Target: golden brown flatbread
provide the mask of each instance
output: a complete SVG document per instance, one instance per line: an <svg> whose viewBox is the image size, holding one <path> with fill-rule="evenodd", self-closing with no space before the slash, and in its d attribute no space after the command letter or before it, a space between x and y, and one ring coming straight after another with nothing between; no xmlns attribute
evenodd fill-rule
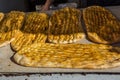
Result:
<svg viewBox="0 0 120 80"><path fill-rule="evenodd" d="M69 8L67 7L56 11L51 15L49 23L49 26L48 39L49 42L58 43L72 43L77 41L83 38L84 36L84 35L81 23L81 11L73 8Z"/></svg>
<svg viewBox="0 0 120 80"><path fill-rule="evenodd" d="M18 51L22 46L23 48L23 45L27 45L33 42L31 41L34 39L35 35L27 33L29 34L25 33L27 34L25 34L21 32L20 34L19 32L19 35L15 37L15 40L11 42L11 46L14 51Z"/></svg>
<svg viewBox="0 0 120 80"><path fill-rule="evenodd" d="M4 17L4 13L0 12L0 23Z"/></svg>
<svg viewBox="0 0 120 80"><path fill-rule="evenodd" d="M113 67L120 66L120 47L113 47L108 45L92 44L46 44L42 44L38 43L40 44L33 44L26 47L24 47L15 54L14 57L15 62L23 66L34 67L43 67L52 68L50 67L59 68L75 68L92 69L98 69L109 68Z"/></svg>
<svg viewBox="0 0 120 80"><path fill-rule="evenodd" d="M21 31L18 30L22 27L24 20L25 15L24 12L14 11L12 11L8 13L4 16L4 18L0 23L0 47L4 46L11 42L12 40L13 42L13 38Z"/></svg>
<svg viewBox="0 0 120 80"><path fill-rule="evenodd" d="M18 51L20 49L24 46L34 43L45 43L47 38L47 34L48 24L49 23L48 19L48 15L44 13L32 12L27 14L26 13L26 17L24 25L21 29L21 33L17 36L16 36L14 41L12 42L11 43L12 48L14 51Z"/></svg>
<svg viewBox="0 0 120 80"><path fill-rule="evenodd" d="M85 23L88 36L88 39L94 42L106 44L110 44L118 42L120 42L120 21L108 10L103 7L97 6L91 6L83 10L83 18Z"/></svg>

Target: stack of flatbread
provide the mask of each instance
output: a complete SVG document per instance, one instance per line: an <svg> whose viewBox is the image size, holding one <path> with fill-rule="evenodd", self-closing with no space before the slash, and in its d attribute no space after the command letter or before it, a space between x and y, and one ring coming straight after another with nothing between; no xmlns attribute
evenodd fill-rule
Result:
<svg viewBox="0 0 120 80"><path fill-rule="evenodd" d="M23 27L21 28L21 32L17 37L16 35L15 39L11 44L12 48L14 51L18 51L20 49L24 46L25 46L35 43L45 43L47 38L48 24L49 23L48 20L48 16L44 13L30 12L32 13L28 13L26 16L26 17Z"/></svg>
<svg viewBox="0 0 120 80"><path fill-rule="evenodd" d="M55 11L50 17L45 13L32 12L24 14L23 12L13 11L7 14L0 13L0 44L5 42L6 41L11 41L11 46L14 51L16 51L16 53L13 57L15 62L23 66L32 67L42 67L67 68L71 68L98 69L109 68L113 67L120 66L120 47L115 47L111 45L104 45L106 44L110 44L115 43L120 41L120 21L108 10L102 7L98 6L93 6L86 8L81 11L77 9L71 8L65 8L58 10ZM85 28L87 33L88 40L99 43L102 43L100 44L73 44L76 42L80 40L85 36L82 25L82 13L83 15L83 20L85 24ZM68 43L72 43L70 44L66 44Z"/></svg>
<svg viewBox="0 0 120 80"><path fill-rule="evenodd" d="M23 12L15 11L11 11L11 12L5 15L2 13L0 13L0 47L6 45L12 41L13 41L14 37L17 35L18 35L20 27L21 28L22 27L24 19L25 14Z"/></svg>

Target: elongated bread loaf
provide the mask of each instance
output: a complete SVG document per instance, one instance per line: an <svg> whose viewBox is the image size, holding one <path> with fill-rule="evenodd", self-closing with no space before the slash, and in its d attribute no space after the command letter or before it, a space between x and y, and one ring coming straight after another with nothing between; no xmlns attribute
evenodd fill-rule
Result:
<svg viewBox="0 0 120 80"><path fill-rule="evenodd" d="M24 66L35 67L47 67L52 68L50 67L59 68L77 68L94 69L98 69L109 68L113 67L120 66L120 48L118 47L114 47L106 45L94 44L34 44L26 47L24 47L15 54L14 57L15 62L19 64Z"/></svg>
<svg viewBox="0 0 120 80"><path fill-rule="evenodd" d="M108 10L102 7L98 6L91 6L83 10L83 18L85 23L88 36L88 39L94 42L106 44L110 44L118 42L120 42L120 21Z"/></svg>
<svg viewBox="0 0 120 80"><path fill-rule="evenodd" d="M54 12L50 18L49 25L49 29L48 40L49 42L58 43L73 43L77 41L82 39L84 36L84 35L81 23L81 11L73 8L69 8L68 7L61 9Z"/></svg>

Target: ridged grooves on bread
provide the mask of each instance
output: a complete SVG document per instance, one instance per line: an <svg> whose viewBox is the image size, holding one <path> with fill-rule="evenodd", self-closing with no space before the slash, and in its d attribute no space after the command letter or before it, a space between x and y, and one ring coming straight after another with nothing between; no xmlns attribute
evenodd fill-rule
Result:
<svg viewBox="0 0 120 80"><path fill-rule="evenodd" d="M93 6L89 7L83 10L83 17L86 27L88 35L88 37L91 41L101 43L108 44L117 43L115 42L120 42L120 32L119 34L120 30L120 21L118 20L117 19L110 11L102 7L98 6ZM94 34L96 35L91 35Z"/></svg>
<svg viewBox="0 0 120 80"><path fill-rule="evenodd" d="M54 12L50 18L49 25L49 29L48 40L49 42L58 43L72 43L77 41L83 38L84 36L84 35L81 23L81 14L80 10L74 9L75 8L70 8L66 7L68 8L64 8Z"/></svg>
<svg viewBox="0 0 120 80"><path fill-rule="evenodd" d="M47 33L48 29L47 31L48 27L48 15L44 13L32 12L27 14L26 13L26 17L25 22L22 28L21 27L21 32L23 33L19 34L22 36L17 36L15 40L15 41L12 42L11 45L13 49L13 50L17 51L23 47L24 46L31 45L29 44L36 43L45 43L47 38Z"/></svg>
<svg viewBox="0 0 120 80"><path fill-rule="evenodd" d="M0 28L0 45L3 46L3 44L6 45L12 41L13 41L13 38L19 33L19 29L22 27L24 20L24 16L25 16L24 12L14 11L12 11L6 14L5 15L3 19L0 23L1 27Z"/></svg>
<svg viewBox="0 0 120 80"><path fill-rule="evenodd" d="M24 66L35 67L46 67L63 68L77 68L98 69L109 68L113 67L120 66L120 48L118 47L114 47L106 45L94 44L34 44L26 47L24 47L14 55L14 60L19 64Z"/></svg>

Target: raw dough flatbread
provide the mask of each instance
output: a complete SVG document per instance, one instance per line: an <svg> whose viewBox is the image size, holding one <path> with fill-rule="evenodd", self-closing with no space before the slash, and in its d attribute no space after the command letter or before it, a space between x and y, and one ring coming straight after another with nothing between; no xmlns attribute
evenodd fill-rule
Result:
<svg viewBox="0 0 120 80"><path fill-rule="evenodd" d="M98 6L91 6L83 10L83 18L85 23L88 36L88 39L94 42L106 44L110 44L120 42L120 21L108 10L102 7Z"/></svg>
<svg viewBox="0 0 120 80"><path fill-rule="evenodd" d="M77 41L83 38L84 36L84 35L81 23L81 11L74 8L69 8L67 7L56 11L51 15L49 23L49 28L48 37L48 41L54 43L72 43Z"/></svg>
<svg viewBox="0 0 120 80"><path fill-rule="evenodd" d="M47 38L48 24L49 23L47 14L43 13L33 12L26 14L26 17L24 25L21 29L21 33L17 36L16 36L14 41L12 42L11 43L12 48L14 51L18 51L20 49L24 46L26 46L33 43L45 43Z"/></svg>
<svg viewBox="0 0 120 80"><path fill-rule="evenodd" d="M24 12L14 11L12 11L8 13L4 16L3 20L0 22L0 47L4 46L8 44L12 41L13 41L15 36L17 36L17 35L20 31L19 30L22 26L23 24L25 15Z"/></svg>
<svg viewBox="0 0 120 80"><path fill-rule="evenodd" d="M34 67L43 67L52 68L50 67L59 68L75 68L92 69L98 69L109 68L113 67L120 66L120 47L114 47L106 45L94 44L49 44L45 43L47 44L33 44L26 47L24 47L15 54L14 57L15 62L23 66Z"/></svg>

